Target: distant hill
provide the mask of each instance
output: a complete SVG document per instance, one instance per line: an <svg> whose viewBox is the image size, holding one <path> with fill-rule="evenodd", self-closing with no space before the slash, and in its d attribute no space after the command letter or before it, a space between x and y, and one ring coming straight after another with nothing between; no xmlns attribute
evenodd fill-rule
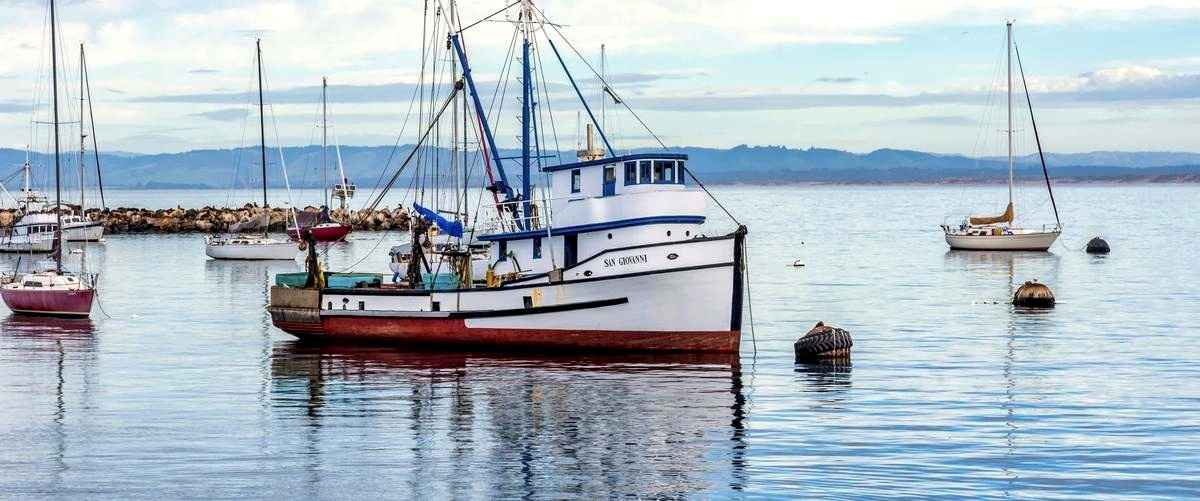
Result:
<svg viewBox="0 0 1200 501"><path fill-rule="evenodd" d="M795 149L778 146L742 146L727 149L680 147L671 150L690 155L690 168L706 182L768 184L805 183L922 183L997 182L1006 178L1006 162L1000 158L971 158L960 155L942 155L909 150L883 149L864 154L821 148ZM257 148L198 150L165 154L102 153L105 186L133 188L205 188L252 187L261 182ZM1097 152L1046 155L1054 179L1061 181L1190 182L1200 182L1200 154L1179 152ZM348 177L361 186L374 186L386 172L388 176L413 149L409 144L395 148L388 146L350 146L340 149ZM314 146L283 148L292 187L318 187L323 183L317 167L320 162L320 147ZM25 157L24 151L0 148L0 177L10 189L18 184L13 175ZM1040 167L1036 155L1018 158L1020 176L1040 176ZM274 150L269 155L268 181L271 186L284 185ZM39 178L45 179L46 155L36 155L33 162L41 168ZM415 161L401 177L406 181L421 170ZM443 166L448 164L446 151L438 152ZM503 150L502 157L516 156L517 151ZM573 153L565 152L560 155L564 160L573 159ZM336 173L330 173L330 182L336 181ZM558 163L554 158L545 160L551 165Z"/></svg>

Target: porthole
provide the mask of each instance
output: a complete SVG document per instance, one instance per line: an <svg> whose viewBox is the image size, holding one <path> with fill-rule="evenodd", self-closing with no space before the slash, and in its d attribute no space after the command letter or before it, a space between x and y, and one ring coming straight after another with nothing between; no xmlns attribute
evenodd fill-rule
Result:
<svg viewBox="0 0 1200 501"><path fill-rule="evenodd" d="M613 234L612 233L608 233L607 235L607 239L611 240L613 238Z"/></svg>
<svg viewBox="0 0 1200 501"><path fill-rule="evenodd" d="M666 234L667 234L668 238L669 237L673 234L672 233L669 229Z"/></svg>
<svg viewBox="0 0 1200 501"><path fill-rule="evenodd" d="M690 230L685 232L685 237L690 237Z"/></svg>
<svg viewBox="0 0 1200 501"><path fill-rule="evenodd" d="M591 277L593 274L594 273L590 270L587 270L582 274L586 277Z"/></svg>

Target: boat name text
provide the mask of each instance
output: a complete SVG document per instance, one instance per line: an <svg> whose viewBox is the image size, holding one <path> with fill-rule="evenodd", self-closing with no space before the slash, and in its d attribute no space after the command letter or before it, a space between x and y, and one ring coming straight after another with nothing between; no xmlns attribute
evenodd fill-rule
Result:
<svg viewBox="0 0 1200 501"><path fill-rule="evenodd" d="M617 258L608 258L603 261L605 267L622 266L626 266L635 264L648 263L648 258L646 254L639 254L641 255L624 256Z"/></svg>

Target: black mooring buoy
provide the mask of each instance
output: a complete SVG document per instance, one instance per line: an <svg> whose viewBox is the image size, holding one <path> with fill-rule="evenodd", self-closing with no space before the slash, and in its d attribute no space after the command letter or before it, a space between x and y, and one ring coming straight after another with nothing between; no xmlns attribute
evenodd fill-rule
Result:
<svg viewBox="0 0 1200 501"><path fill-rule="evenodd" d="M811 330L794 343L796 362L810 362L835 359L849 359L853 342L850 333L844 329L828 326L819 321Z"/></svg>
<svg viewBox="0 0 1200 501"><path fill-rule="evenodd" d="M1036 281L1027 281L1017 289L1013 297L1012 304L1019 307L1032 308L1053 308L1055 305L1055 298L1053 293L1049 287Z"/></svg>
<svg viewBox="0 0 1200 501"><path fill-rule="evenodd" d="M1110 247L1107 241L1100 237L1093 237L1086 245L1086 252L1090 254L1106 254L1110 252Z"/></svg>

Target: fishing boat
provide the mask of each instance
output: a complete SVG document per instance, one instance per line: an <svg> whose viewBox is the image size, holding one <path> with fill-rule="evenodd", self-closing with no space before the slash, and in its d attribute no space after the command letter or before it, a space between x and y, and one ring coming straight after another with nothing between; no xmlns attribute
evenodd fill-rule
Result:
<svg viewBox="0 0 1200 501"><path fill-rule="evenodd" d="M329 213L330 201L330 188L328 180L328 163L326 154L328 150L328 117L327 94L328 85L327 78L322 78L321 108L322 114L322 121L320 127L322 131L321 164L322 187L323 193L321 208L316 218L306 222L302 222L297 215L295 219L295 224L288 228L287 233L292 240L300 240L303 230L307 229L311 234L313 239L318 242L334 242L344 240L353 228L349 223L334 220ZM334 192L334 197L341 200L341 209L340 213L344 218L349 216L346 209L346 200L353 196L353 192L345 187L348 183L341 160L340 145L335 150L341 182L332 187Z"/></svg>
<svg viewBox="0 0 1200 501"><path fill-rule="evenodd" d="M270 208L267 196L267 150L265 135L265 111L262 70L262 57L261 40L256 40L256 59L258 90L258 101L260 140L260 151L263 201L261 213L247 221L238 222L230 227L230 234L220 235L211 235L206 238L206 255L214 259L229 260L294 260L297 253L297 247L295 243L270 237L269 233L270 215ZM261 229L263 235L239 235L237 231L251 231Z"/></svg>
<svg viewBox="0 0 1200 501"><path fill-rule="evenodd" d="M95 276L84 273L76 274L64 271L62 260L62 210L54 210L54 223L47 220L38 226L47 227L52 234L53 265L30 273L17 273L6 283L0 285L0 296L8 308L17 314L81 317L89 316L95 295ZM61 167L60 156L58 67L56 12L54 0L49 0L50 17L51 71L53 122L52 120L55 175L55 206L61 206ZM38 217L48 219L46 214L37 214ZM46 231L36 232L43 236Z"/></svg>
<svg viewBox="0 0 1200 501"><path fill-rule="evenodd" d="M1016 48L1013 42L1013 22L1009 21L1006 25L1007 111L1007 128L1008 202L1004 212L999 215L969 216L957 225L942 224L945 239L951 249L962 250L1025 251L1047 251L1061 234L1062 228L1035 120L1033 116L1033 109L1018 50L1017 59L1020 74L1047 189L1054 212L1056 225L1037 228L1020 227L1015 224L1016 214L1014 203L1014 168L1013 145L1014 126L1013 103L1013 55Z"/></svg>
<svg viewBox="0 0 1200 501"><path fill-rule="evenodd" d="M451 3L447 49L454 76L440 107L428 111L433 118L420 135L416 146L390 178L395 182L450 109L455 149L471 133L488 175L487 219L470 222L460 210L436 211L413 202L410 253L401 283L332 288L313 253L308 260L311 287L272 287L269 309L274 326L303 339L381 342L410 346L447 346L530 350L738 352L741 339L746 227L739 225L731 232L715 235L706 227L707 191L688 182L688 155L667 151L618 154L583 96L554 39L563 33L529 0L514 3L515 53L507 60L520 61L520 157L503 158L494 139L492 122L473 78L460 18ZM553 55L604 145L589 144L571 160L558 160L537 141L551 137L537 111L549 106L533 72L541 73L541 55ZM488 269L484 277L469 277L470 252L448 253L449 263L429 263L427 227L470 243L466 225L479 230L472 238L488 246ZM459 287L430 289L423 282L423 274L442 265L459 272ZM506 160L520 162L519 186L506 172ZM535 192L535 176L546 182Z"/></svg>

